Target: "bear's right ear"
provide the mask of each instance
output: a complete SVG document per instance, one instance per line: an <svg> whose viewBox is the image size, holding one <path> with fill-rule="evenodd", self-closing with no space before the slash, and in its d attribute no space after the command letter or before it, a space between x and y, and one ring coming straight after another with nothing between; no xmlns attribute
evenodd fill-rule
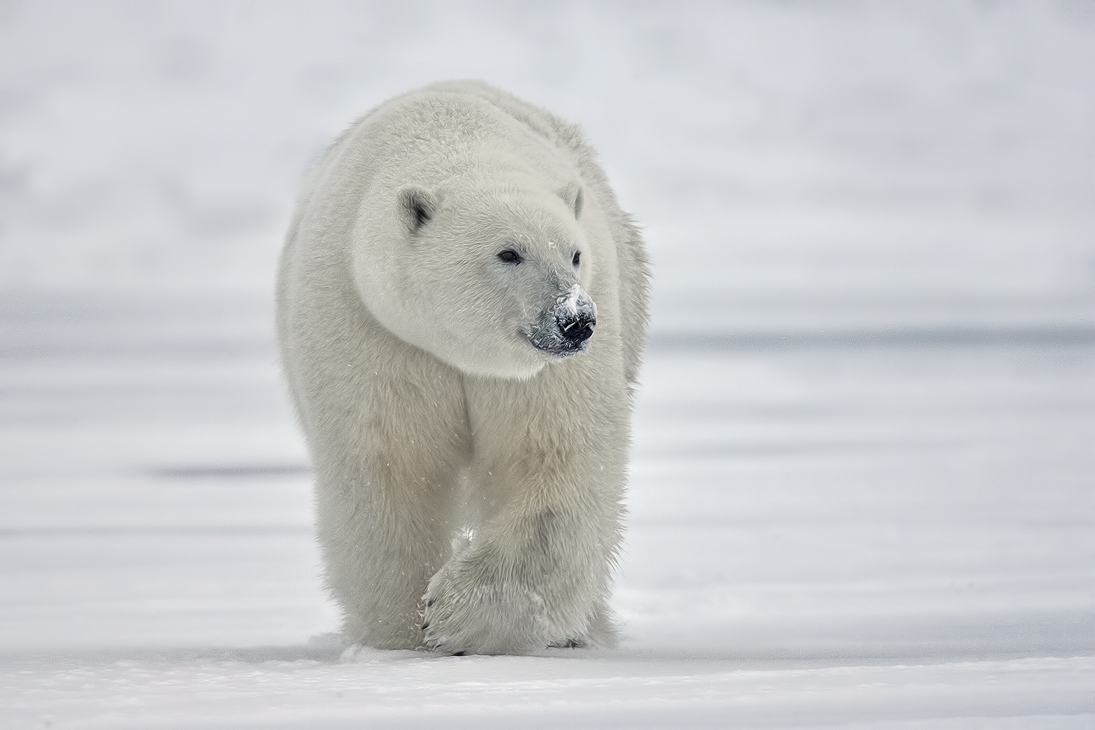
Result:
<svg viewBox="0 0 1095 730"><path fill-rule="evenodd" d="M435 196L429 191L419 185L409 184L398 188L397 197L399 216L410 234L415 234L433 217L437 210L437 204Z"/></svg>
<svg viewBox="0 0 1095 730"><path fill-rule="evenodd" d="M579 219L582 213L584 198L582 185L580 181L573 181L558 191L558 195L562 198L573 211L575 219Z"/></svg>

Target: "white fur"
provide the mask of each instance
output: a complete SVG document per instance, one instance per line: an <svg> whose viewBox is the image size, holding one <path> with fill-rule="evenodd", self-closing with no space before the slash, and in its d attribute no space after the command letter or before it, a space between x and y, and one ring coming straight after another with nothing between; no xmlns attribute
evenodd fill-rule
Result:
<svg viewBox="0 0 1095 730"><path fill-rule="evenodd" d="M347 638L372 647L432 649L450 653L516 653L557 645L611 645L615 635L607 602L620 536L631 399L647 318L648 268L640 234L618 205L579 130L550 114L476 81L436 84L391 100L362 117L330 147L302 194L283 252L277 293L279 336L287 379L311 452L316 474L317 527L329 586L342 608ZM595 311L595 333L582 347L563 352L556 320ZM521 263L506 263L497 257L504 248L520 253Z"/></svg>

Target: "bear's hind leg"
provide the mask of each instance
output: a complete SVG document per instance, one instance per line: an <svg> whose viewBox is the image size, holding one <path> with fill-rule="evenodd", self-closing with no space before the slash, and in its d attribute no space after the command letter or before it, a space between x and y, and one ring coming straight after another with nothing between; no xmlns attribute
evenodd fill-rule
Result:
<svg viewBox="0 0 1095 730"><path fill-rule="evenodd" d="M599 647L604 648L616 646L618 638L618 631L610 609L605 601L601 600L596 605L588 618L585 630L581 631L561 642L555 642L551 644L551 648L576 648Z"/></svg>

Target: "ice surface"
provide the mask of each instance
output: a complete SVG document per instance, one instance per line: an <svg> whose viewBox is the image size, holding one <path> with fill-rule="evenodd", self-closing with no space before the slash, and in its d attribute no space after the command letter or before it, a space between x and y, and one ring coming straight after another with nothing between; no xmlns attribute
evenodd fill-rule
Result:
<svg viewBox="0 0 1095 730"><path fill-rule="evenodd" d="M442 4L0 4L0 727L390 726L501 727L1090 727L1095 725L1095 89L1095 15L1089 2L952 3ZM625 204L645 227L657 271L653 333L637 399L627 538L614 603L625 629L618 652L551 651L535 657L453 658L368 650L340 662L336 610L324 595L311 530L308 460L278 379L270 298L278 244L307 164L356 113L413 85L456 76L483 77L584 124Z"/></svg>

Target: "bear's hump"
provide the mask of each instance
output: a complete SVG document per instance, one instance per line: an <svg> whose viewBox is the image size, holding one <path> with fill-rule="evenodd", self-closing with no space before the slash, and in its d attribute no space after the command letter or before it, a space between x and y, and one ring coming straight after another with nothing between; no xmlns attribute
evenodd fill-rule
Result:
<svg viewBox="0 0 1095 730"><path fill-rule="evenodd" d="M554 177L578 174L576 161L571 151L560 144L554 126L566 123L553 119L548 113L477 82L448 82L438 84L389 100L363 119L350 145L364 150L381 170L400 170L404 176L418 177L422 184L450 175L469 158L485 154L507 154L514 158L521 158Z"/></svg>
<svg viewBox="0 0 1095 730"><path fill-rule="evenodd" d="M507 119L518 123L521 127L554 144L558 142L557 127L564 123L545 110L527 103L477 80L458 80L437 83L395 98L384 104L381 108L391 105L394 111L405 103L410 107L419 106L433 120L442 122L447 127L456 122L456 127L466 126L469 130L481 131L489 128L488 124Z"/></svg>

